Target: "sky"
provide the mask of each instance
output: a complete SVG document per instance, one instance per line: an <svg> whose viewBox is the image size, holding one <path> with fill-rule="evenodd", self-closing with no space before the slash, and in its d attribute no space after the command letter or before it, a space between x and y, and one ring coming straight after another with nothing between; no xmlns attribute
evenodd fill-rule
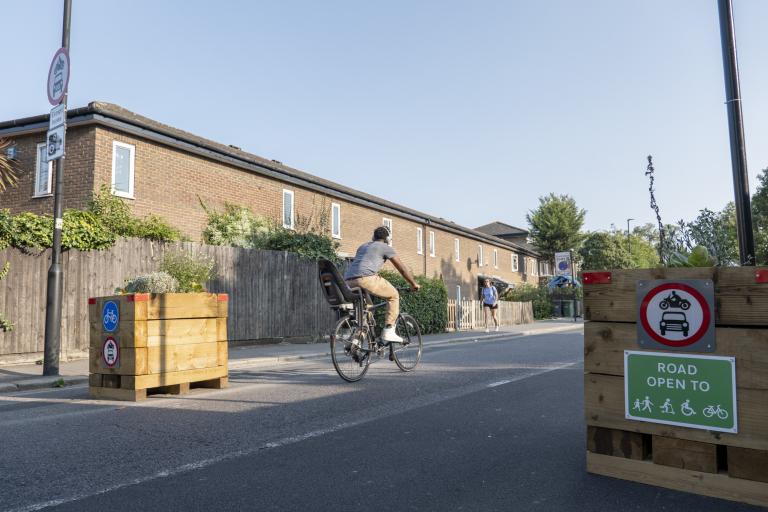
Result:
<svg viewBox="0 0 768 512"><path fill-rule="evenodd" d="M587 211L585 229L597 230L654 222L644 174L647 154L654 155L657 197L664 222L694 218L701 208L720 209L733 198L733 191L717 5L717 0L523 0L251 1L73 0L69 107L79 107L95 100L115 103L147 117L384 198L471 227L497 220L526 228L526 215L548 193L569 194ZM0 121L47 113L46 80L50 60L60 44L62 0L3 0L2 65L0 72ZM768 39L768 0L734 0L750 185L754 191L759 171L768 165Z"/></svg>

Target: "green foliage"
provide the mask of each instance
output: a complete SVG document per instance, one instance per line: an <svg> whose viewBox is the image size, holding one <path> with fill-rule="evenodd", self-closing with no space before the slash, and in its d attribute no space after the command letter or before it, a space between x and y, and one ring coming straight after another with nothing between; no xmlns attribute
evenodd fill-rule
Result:
<svg viewBox="0 0 768 512"><path fill-rule="evenodd" d="M204 284L216 277L214 269L215 265L213 259L202 254L194 254L183 252L167 252L164 256L159 270L168 274L177 280L178 284L178 291L183 293L190 292L200 292L205 291Z"/></svg>
<svg viewBox="0 0 768 512"><path fill-rule="evenodd" d="M558 196L552 193L547 196L539 198L539 207L526 215L533 243L537 246L545 260L554 260L554 252L574 250L578 248L583 237L580 231L583 225L586 211L578 208L574 199L567 195Z"/></svg>
<svg viewBox="0 0 768 512"><path fill-rule="evenodd" d="M166 272L155 272L150 274L136 277L136 278L126 280L125 287L121 290L117 290L121 293L174 293L179 291L179 284L178 280Z"/></svg>
<svg viewBox="0 0 768 512"><path fill-rule="evenodd" d="M169 242L179 241L183 238L180 231L172 226L163 218L153 214L150 214L142 218L138 218L133 220L130 225L130 232L122 236L147 239L156 241Z"/></svg>
<svg viewBox="0 0 768 512"><path fill-rule="evenodd" d="M100 250L108 248L114 245L116 238L114 233L110 230L93 214L87 211L71 210L66 210L63 215L64 221L62 232L62 248L67 249L75 249L83 251L92 250ZM48 217L44 217L48 222L52 232L52 218Z"/></svg>
<svg viewBox="0 0 768 512"><path fill-rule="evenodd" d="M10 234L11 246L20 248L43 249L52 245L53 225L53 220L51 216L40 216L29 212L25 212L14 216L10 227L11 231Z"/></svg>
<svg viewBox="0 0 768 512"><path fill-rule="evenodd" d="M418 292L406 292L400 294L400 310L411 315L417 320L423 334L427 334L445 332L447 325L447 290L443 281L437 278L428 278L424 276L415 276L415 280L421 287ZM398 288L410 287L405 280L399 273L388 271L382 271L379 275ZM377 315L377 324L383 326L384 310L378 310Z"/></svg>
<svg viewBox="0 0 768 512"><path fill-rule="evenodd" d="M9 331L13 330L13 325L10 321L6 319L2 313L0 313L0 329L4 331ZM10 263L6 262L3 266L2 270L0 270L0 280L6 277L9 271L10 267Z"/></svg>
<svg viewBox="0 0 768 512"><path fill-rule="evenodd" d="M257 216L248 208L228 203L225 204L224 212L220 213L207 207L200 199L200 203L208 217L207 224L203 231L202 236L204 243L211 245L229 246L249 248L253 248L255 238L267 234L272 226L270 221L263 217Z"/></svg>
<svg viewBox="0 0 768 512"><path fill-rule="evenodd" d="M512 289L507 290L501 297L502 300L517 302L532 302L533 312L535 319L546 319L552 317L554 306L549 293L545 286L536 286L528 283L519 285Z"/></svg>
<svg viewBox="0 0 768 512"><path fill-rule="evenodd" d="M157 241L170 242L179 241L182 237L180 231L174 228L163 218L153 214L141 218L133 216L128 205L120 198L114 195L107 186L102 186L98 194L96 194L89 205L88 210L97 218L115 235L130 238L143 238Z"/></svg>
<svg viewBox="0 0 768 512"><path fill-rule="evenodd" d="M752 210L756 255L756 262L760 265L768 265L768 168L764 168L758 175L758 185L755 193L752 198Z"/></svg>
<svg viewBox="0 0 768 512"><path fill-rule="evenodd" d="M652 268L658 266L659 261L656 249L649 241L646 233L636 231L627 239L627 235L619 231L595 232L588 234L578 252L582 262L582 270L589 270L637 268Z"/></svg>
<svg viewBox="0 0 768 512"><path fill-rule="evenodd" d="M712 256L710 254L706 247L702 246L695 246L690 252L686 251L675 251L670 254L667 259L667 266L672 267L709 267L717 265L717 260Z"/></svg>
<svg viewBox="0 0 768 512"><path fill-rule="evenodd" d="M339 244L326 235L309 232L301 233L282 228L274 228L273 230L255 237L253 243L253 247L258 249L293 252L304 258L317 260L323 257L337 264L340 260L336 252Z"/></svg>
<svg viewBox="0 0 768 512"><path fill-rule="evenodd" d="M6 151L13 143L5 139L0 139L0 193L3 193L8 188L17 186L18 181L17 172L17 167L15 162L6 156Z"/></svg>

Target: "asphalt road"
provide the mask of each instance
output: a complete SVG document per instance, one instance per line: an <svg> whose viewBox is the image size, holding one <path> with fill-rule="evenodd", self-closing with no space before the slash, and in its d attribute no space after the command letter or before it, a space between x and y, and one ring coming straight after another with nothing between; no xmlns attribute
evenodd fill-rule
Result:
<svg viewBox="0 0 768 512"><path fill-rule="evenodd" d="M375 364L361 383L346 384L335 375L329 361L315 361L272 368L244 368L231 372L232 387L226 390L196 390L184 397L158 396L136 405L88 400L86 387L0 396L0 511L41 510L93 511L334 510L601 511L620 510L687 511L745 511L757 508L586 474L584 458L582 335L575 332L513 338L490 342L456 344L429 348L418 371L404 375L388 360Z"/></svg>

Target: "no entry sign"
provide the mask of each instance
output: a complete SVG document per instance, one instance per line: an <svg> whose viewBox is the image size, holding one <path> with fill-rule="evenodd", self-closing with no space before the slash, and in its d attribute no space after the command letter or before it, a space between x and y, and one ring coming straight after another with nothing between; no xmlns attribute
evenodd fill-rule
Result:
<svg viewBox="0 0 768 512"><path fill-rule="evenodd" d="M714 286L711 280L653 280L637 282L637 300L638 310L637 337L640 347L665 350L707 352L715 351L714 306Z"/></svg>
<svg viewBox="0 0 768 512"><path fill-rule="evenodd" d="M119 346L115 338L111 336L107 336L103 344L102 351L102 356L104 364L109 368L115 368L119 366Z"/></svg>

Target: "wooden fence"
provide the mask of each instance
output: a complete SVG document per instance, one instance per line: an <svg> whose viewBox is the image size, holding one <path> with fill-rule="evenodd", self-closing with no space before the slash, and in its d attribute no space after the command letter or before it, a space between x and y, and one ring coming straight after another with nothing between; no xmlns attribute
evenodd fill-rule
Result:
<svg viewBox="0 0 768 512"><path fill-rule="evenodd" d="M204 245L195 243L166 244L136 239L122 239L110 250L81 252L72 250L63 252L62 262L64 275L62 318L62 353L64 358L81 357L87 352L89 342L88 297L113 295L116 288L124 284L125 279L157 270L165 250L181 250L199 252L214 258L219 276L207 286L210 291L230 294L228 326L230 341L235 344L264 339L297 338L315 339L331 331L336 317L326 303L317 279L316 263L289 253ZM6 261L10 262L10 273L0 283L0 310L14 325L14 330L6 332L0 331L0 361L7 362L31 360L39 357L44 345L47 270L50 264L50 249L38 254L28 254L16 249L0 250L0 269Z"/></svg>
<svg viewBox="0 0 768 512"><path fill-rule="evenodd" d="M448 330L469 330L484 327L484 313L482 309L482 302L478 300L448 300ZM532 302L519 302L499 301L499 306L497 312L497 317L500 326L508 326L534 322ZM489 326L494 325L489 317Z"/></svg>

